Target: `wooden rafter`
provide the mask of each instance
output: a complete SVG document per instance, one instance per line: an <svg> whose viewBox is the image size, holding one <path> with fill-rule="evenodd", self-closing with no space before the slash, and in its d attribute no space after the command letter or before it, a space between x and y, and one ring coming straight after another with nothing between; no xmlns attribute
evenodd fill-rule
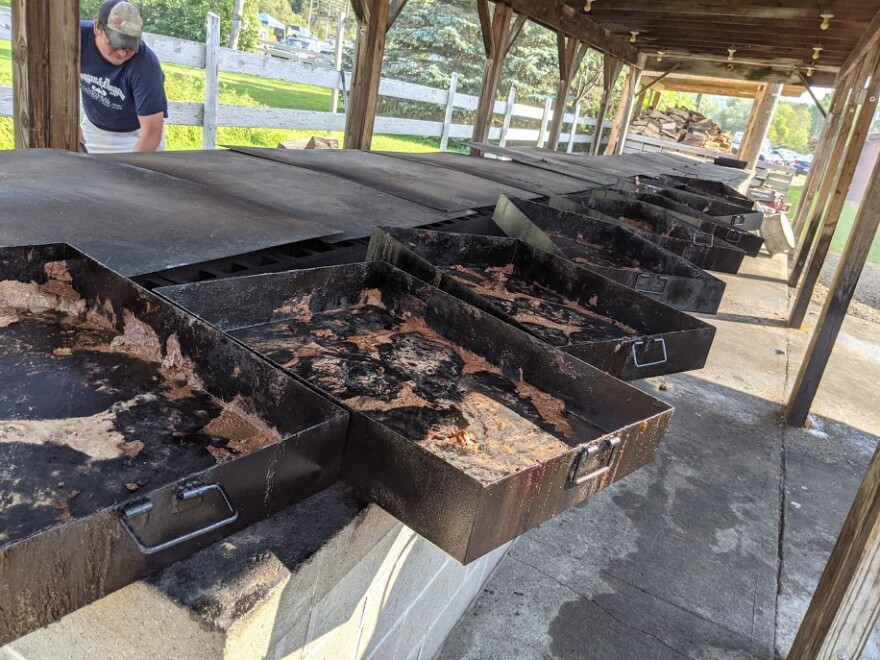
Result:
<svg viewBox="0 0 880 660"><path fill-rule="evenodd" d="M631 64L636 64L638 59L638 50L629 43L628 38L616 35L593 20L581 10L576 9L563 3L559 0L508 0L514 11L527 16L532 20L556 32L560 32L587 44L592 48Z"/></svg>

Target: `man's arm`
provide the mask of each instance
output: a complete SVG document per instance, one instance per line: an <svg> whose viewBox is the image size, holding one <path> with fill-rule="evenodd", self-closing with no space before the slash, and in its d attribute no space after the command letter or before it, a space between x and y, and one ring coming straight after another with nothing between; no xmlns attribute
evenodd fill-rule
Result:
<svg viewBox="0 0 880 660"><path fill-rule="evenodd" d="M134 152L145 152L156 151L161 141L162 137L164 121L164 112L159 112L154 114L145 116L138 116L140 127L140 136L133 149Z"/></svg>

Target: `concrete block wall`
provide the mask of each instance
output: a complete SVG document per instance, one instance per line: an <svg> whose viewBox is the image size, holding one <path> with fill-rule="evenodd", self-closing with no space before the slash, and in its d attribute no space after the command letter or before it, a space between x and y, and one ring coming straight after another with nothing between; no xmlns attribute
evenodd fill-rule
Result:
<svg viewBox="0 0 880 660"><path fill-rule="evenodd" d="M335 487L231 537L171 567L155 578L133 584L1 649L0 660L89 660L168 657L177 660L195 659L240 660L260 658L310 660L346 658L420 660L433 659L455 624L473 601L509 546L505 546L464 567L375 505L339 505L348 495L343 487ZM343 509L346 517L309 548L309 520L321 520L329 509L335 516Z"/></svg>

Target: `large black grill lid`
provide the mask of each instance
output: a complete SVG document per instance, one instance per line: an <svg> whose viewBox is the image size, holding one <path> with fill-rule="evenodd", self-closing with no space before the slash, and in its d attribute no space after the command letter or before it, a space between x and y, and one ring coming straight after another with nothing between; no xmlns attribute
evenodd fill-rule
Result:
<svg viewBox="0 0 880 660"><path fill-rule="evenodd" d="M485 236L452 234L426 230L401 230L390 228L375 230L368 251L368 259L385 261L536 336L552 346L571 354L616 377L629 380L703 368L715 333L714 327L636 292L619 283L514 239Z"/></svg>
<svg viewBox="0 0 880 660"><path fill-rule="evenodd" d="M682 257L700 268L727 273L737 273L745 256L745 252L686 222L672 216L664 210L633 199L611 199L600 196L586 195L576 197L552 196L548 202L551 207L588 216L592 218L622 226Z"/></svg>
<svg viewBox="0 0 880 660"><path fill-rule="evenodd" d="M597 273L620 282L633 289L680 310L714 314L718 309L726 284L679 256L619 226L525 200L512 200L501 196L492 218L508 236L519 239L549 253L565 257Z"/></svg>
<svg viewBox="0 0 880 660"><path fill-rule="evenodd" d="M5 644L326 487L338 479L348 413L215 330L67 246L57 245L0 249L0 644Z"/></svg>
<svg viewBox="0 0 880 660"><path fill-rule="evenodd" d="M377 503L460 562L468 563L651 461L673 410L667 405L491 316L382 262L375 262L220 280L162 288L160 292L351 408L353 412L343 464L343 476L359 493Z"/></svg>
<svg viewBox="0 0 880 660"><path fill-rule="evenodd" d="M714 236L745 251L748 256L756 257L764 243L764 239L757 235L733 227L728 223L701 210L706 207L705 198L690 199L688 204L682 201L691 194L681 190L664 188L644 182L637 183L621 180L611 189L594 189L586 193L593 197L622 200L633 199L664 209L674 217L689 223Z"/></svg>

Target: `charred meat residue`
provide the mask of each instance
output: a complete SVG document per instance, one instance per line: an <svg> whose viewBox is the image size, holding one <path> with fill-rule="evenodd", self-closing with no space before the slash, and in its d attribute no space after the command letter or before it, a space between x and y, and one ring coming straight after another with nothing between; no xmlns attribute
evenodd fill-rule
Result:
<svg viewBox="0 0 880 660"><path fill-rule="evenodd" d="M486 484L569 451L571 445L599 436L601 431L568 411L563 401L520 379L508 379L497 366L441 335L416 312L421 302L405 294L396 295L392 310L383 302L380 290L366 289L357 304L321 311L311 310L307 322L298 317L234 331L234 336L355 410L388 427Z"/></svg>
<svg viewBox="0 0 880 660"><path fill-rule="evenodd" d="M639 335L637 330L617 320L599 312L596 308L598 297L593 295L589 308L565 297L550 289L519 277L512 263L502 267L488 267L476 264L457 264L444 269L447 274L490 301L547 343L560 347L585 342L624 338Z"/></svg>
<svg viewBox="0 0 880 660"><path fill-rule="evenodd" d="M143 487L157 487L279 440L277 433L251 413L247 401L222 402L205 392L190 360L184 356L174 334L162 342L151 327L126 310L122 333L109 321L113 310L90 308L77 292L64 263L55 261L44 269L50 279L42 284L0 280L0 547L63 521L78 518L126 500Z"/></svg>

